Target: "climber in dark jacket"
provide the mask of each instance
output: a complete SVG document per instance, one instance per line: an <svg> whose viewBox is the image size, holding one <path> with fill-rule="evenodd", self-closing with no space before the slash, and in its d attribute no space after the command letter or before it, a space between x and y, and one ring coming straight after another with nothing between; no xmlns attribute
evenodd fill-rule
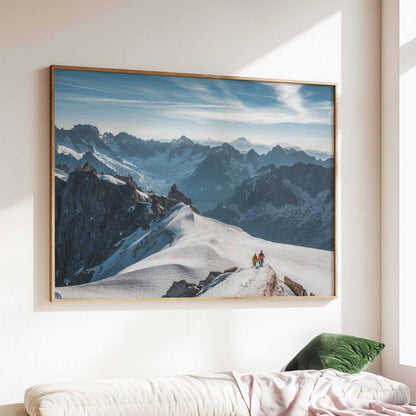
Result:
<svg viewBox="0 0 416 416"><path fill-rule="evenodd" d="M258 256L259 263L260 267L263 267L265 255L264 256L263 250L261 250Z"/></svg>

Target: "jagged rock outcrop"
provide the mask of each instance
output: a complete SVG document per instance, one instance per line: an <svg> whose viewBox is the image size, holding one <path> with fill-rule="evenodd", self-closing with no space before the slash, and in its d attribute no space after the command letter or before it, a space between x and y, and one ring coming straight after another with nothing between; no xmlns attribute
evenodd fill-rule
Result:
<svg viewBox="0 0 416 416"><path fill-rule="evenodd" d="M205 286L209 284L217 277L222 274L222 272L212 271L211 271L206 279L200 281L197 286L199 290L203 288ZM237 270L236 266L235 268L225 270L223 273L230 273L236 270Z"/></svg>
<svg viewBox="0 0 416 416"><path fill-rule="evenodd" d="M193 211L197 214L199 214L199 210L194 206L191 199L187 197L181 192L177 189L176 185L173 185L167 197L153 194L151 195L152 201L152 211L158 214L166 210L170 209L178 203L182 202L186 205L189 205Z"/></svg>
<svg viewBox="0 0 416 416"><path fill-rule="evenodd" d="M222 274L235 272L239 268L233 267L222 272L218 271L211 271L207 277L199 282L198 284L186 282L185 280L175 281L163 297L193 297L199 292L206 286L210 284L215 278Z"/></svg>
<svg viewBox="0 0 416 416"><path fill-rule="evenodd" d="M136 183L131 175L130 175L125 176L117 174L112 176L116 177L115 178L125 182L126 183L130 186L137 190L143 191L142 190Z"/></svg>
<svg viewBox="0 0 416 416"><path fill-rule="evenodd" d="M101 263L115 251L117 242L123 237L128 235L140 227L146 227L155 216L149 212L146 206L142 204L137 204L136 189L129 185L118 185L99 179L94 170L87 166L85 170L78 170L70 173L66 183L56 178L55 211L55 234L56 286L85 283L90 281L91 273L85 271Z"/></svg>
<svg viewBox="0 0 416 416"><path fill-rule="evenodd" d="M199 290L195 284L189 283L184 280L180 280L182 281L175 281L169 289L164 297L176 298L183 297L193 297L197 294Z"/></svg>
<svg viewBox="0 0 416 416"><path fill-rule="evenodd" d="M186 205L189 205L194 212L198 214L199 214L199 210L193 205L193 203L192 199L185 196L185 194L178 190L177 186L175 183L171 188L171 189L168 195L168 198L172 200L178 202L176 203L182 202Z"/></svg>
<svg viewBox="0 0 416 416"><path fill-rule="evenodd" d="M268 281L266 289L263 291L262 295L265 296L273 297L278 296L295 296L294 292L278 278L276 273L274 271L273 273L269 281Z"/></svg>
<svg viewBox="0 0 416 416"><path fill-rule="evenodd" d="M92 172L97 173L97 172L92 166L89 162L86 162L83 166L79 165L75 168L75 172Z"/></svg>
<svg viewBox="0 0 416 416"><path fill-rule="evenodd" d="M284 278L284 282L293 292L296 296L308 296L308 294L304 287L300 284L296 282L289 278L290 277L285 276Z"/></svg>
<svg viewBox="0 0 416 416"><path fill-rule="evenodd" d="M192 205L193 203L191 199L192 198L187 198L183 193L179 191L176 184L174 184L171 188L170 193L169 191L168 197L179 202L183 202L188 205Z"/></svg>
<svg viewBox="0 0 416 416"><path fill-rule="evenodd" d="M141 228L145 230L156 217L163 215L179 201L153 194L149 195L142 192L131 176L98 175L94 167L87 163L83 166L70 173L66 182L56 177L55 184L55 236L56 286L79 284L90 282L92 275L91 269L100 264L117 250L120 240ZM149 203L152 208L162 200L157 209L149 209Z"/></svg>
<svg viewBox="0 0 416 416"><path fill-rule="evenodd" d="M70 170L68 166L64 164L60 163L55 167L57 168L62 171L63 171L68 174L70 173Z"/></svg>

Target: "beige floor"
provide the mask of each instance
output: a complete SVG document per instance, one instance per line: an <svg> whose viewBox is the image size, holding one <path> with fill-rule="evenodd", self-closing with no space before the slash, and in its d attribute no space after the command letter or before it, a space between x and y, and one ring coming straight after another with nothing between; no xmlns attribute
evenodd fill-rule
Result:
<svg viewBox="0 0 416 416"><path fill-rule="evenodd" d="M23 406L18 406L15 410L14 416L28 416L28 415L25 410L24 406L22 405Z"/></svg>

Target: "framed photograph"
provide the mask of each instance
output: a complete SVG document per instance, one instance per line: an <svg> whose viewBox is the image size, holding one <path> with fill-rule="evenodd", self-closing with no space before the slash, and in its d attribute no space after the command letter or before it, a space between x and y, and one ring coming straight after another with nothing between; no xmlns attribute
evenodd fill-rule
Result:
<svg viewBox="0 0 416 416"><path fill-rule="evenodd" d="M336 129L336 84L236 77L58 66L51 66L51 276L50 301L122 299L182 299L306 298L325 299L336 297Z"/></svg>

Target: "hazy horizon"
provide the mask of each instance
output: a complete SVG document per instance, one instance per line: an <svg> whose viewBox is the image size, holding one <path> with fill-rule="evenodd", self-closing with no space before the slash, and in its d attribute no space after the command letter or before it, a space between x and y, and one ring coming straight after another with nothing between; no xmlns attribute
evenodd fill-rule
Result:
<svg viewBox="0 0 416 416"><path fill-rule="evenodd" d="M333 86L322 85L281 83L170 76L67 70L56 69L55 74L55 124L61 128L70 129L77 124L91 124L97 127L101 133L108 132L115 134L123 131L142 139L166 141L174 140L184 135L196 142L212 141L229 142L244 137L255 145L272 146L279 144L333 153Z"/></svg>
<svg viewBox="0 0 416 416"><path fill-rule="evenodd" d="M91 123L85 123L85 125L90 125L98 128L100 135L108 133L112 134L114 136L121 133L126 133L133 136L137 139L141 139L147 141L171 142L180 139L181 137L185 137L190 139L194 142L204 145L209 145L209 143L218 143L218 145L225 143L230 143L242 138L246 139L248 142L254 146L259 146L270 147L270 149L277 145L284 147L297 147L302 150L321 151L328 154L332 155L334 154L333 149L329 150L316 149L309 147L299 145L295 145L288 142L278 141L272 144L261 142L255 142L246 137L229 138L220 140L221 139L203 138L201 139L193 138L186 134L182 134L179 136L171 139L151 137L147 138L136 136L126 131L120 131L116 133L108 131L102 131L99 127L94 125ZM77 123L71 127L61 126L54 125L56 128L61 129L70 130L77 125L82 123Z"/></svg>

